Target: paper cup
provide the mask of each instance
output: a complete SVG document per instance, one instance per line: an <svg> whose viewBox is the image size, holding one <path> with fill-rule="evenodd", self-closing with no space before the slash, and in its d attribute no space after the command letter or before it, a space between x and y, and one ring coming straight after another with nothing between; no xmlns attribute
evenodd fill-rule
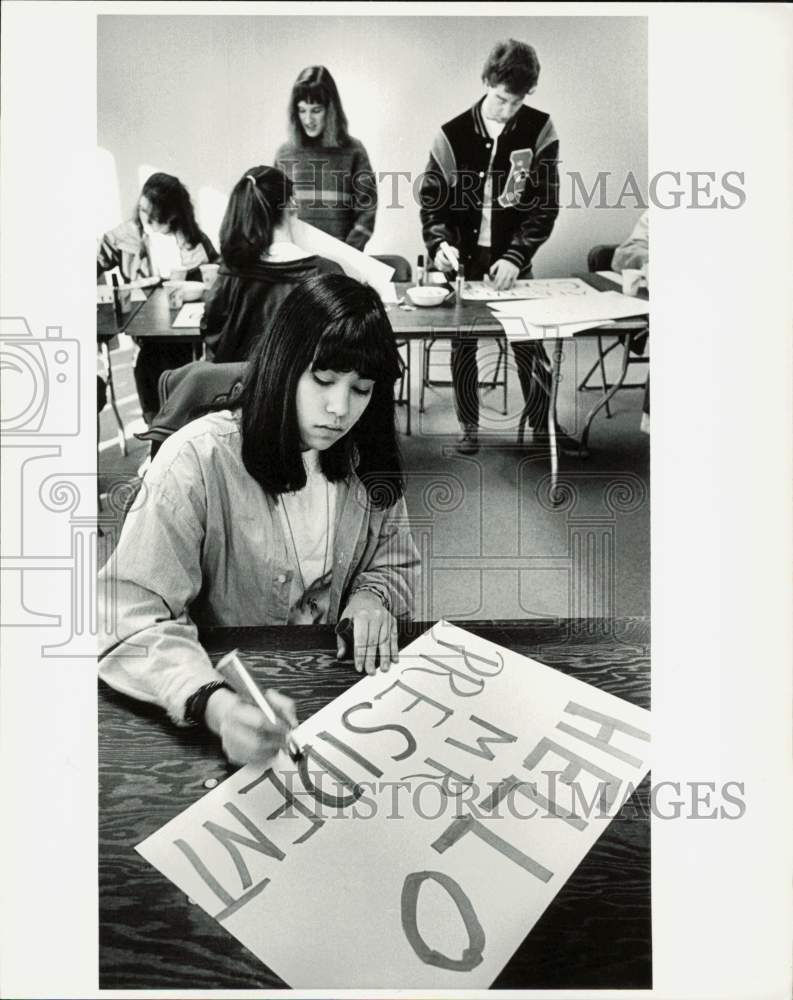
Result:
<svg viewBox="0 0 793 1000"><path fill-rule="evenodd" d="M208 291L212 286L217 278L219 269L219 265L215 264L205 264L200 266L200 271L203 284Z"/></svg>
<svg viewBox="0 0 793 1000"><path fill-rule="evenodd" d="M180 282L169 281L164 283L164 287L168 297L169 308L173 310L181 308L184 303L184 290Z"/></svg>
<svg viewBox="0 0 793 1000"><path fill-rule="evenodd" d="M629 296L636 296L642 276L642 271L634 269L626 269L622 271L622 293Z"/></svg>
<svg viewBox="0 0 793 1000"><path fill-rule="evenodd" d="M187 279L188 267L176 267L172 269L169 277L171 281L182 281Z"/></svg>

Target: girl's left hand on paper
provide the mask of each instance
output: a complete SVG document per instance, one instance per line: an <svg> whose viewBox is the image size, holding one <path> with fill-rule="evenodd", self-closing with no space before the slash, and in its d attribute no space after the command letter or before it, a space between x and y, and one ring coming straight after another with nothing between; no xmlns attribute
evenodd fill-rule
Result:
<svg viewBox="0 0 793 1000"><path fill-rule="evenodd" d="M514 264L509 261L502 258L496 261L489 269L488 276L495 289L498 291L506 290L512 287L519 274L519 268Z"/></svg>
<svg viewBox="0 0 793 1000"><path fill-rule="evenodd" d="M387 672L391 663L398 662L398 640L396 620L372 591L360 590L352 596L342 614L341 619L350 619L352 623L354 663L357 671L374 674L378 665L382 672ZM345 638L340 633L337 637L337 655L340 660L349 652Z"/></svg>
<svg viewBox="0 0 793 1000"><path fill-rule="evenodd" d="M275 690L267 690L264 694L280 721L277 726L273 726L260 709L244 700L237 694L226 689L220 689L212 694L207 704L205 718L207 726L220 737L224 753L232 764L243 764L254 762L262 762L276 755L278 751L285 748L287 735L298 724L293 700Z"/></svg>

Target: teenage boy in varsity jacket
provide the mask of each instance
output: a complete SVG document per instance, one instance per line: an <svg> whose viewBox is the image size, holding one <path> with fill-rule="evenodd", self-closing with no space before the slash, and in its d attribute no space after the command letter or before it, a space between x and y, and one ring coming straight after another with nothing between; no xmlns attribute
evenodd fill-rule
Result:
<svg viewBox="0 0 793 1000"><path fill-rule="evenodd" d="M558 139L549 115L524 104L524 98L536 88L540 67L534 48L512 39L498 43L487 58L482 75L486 94L475 105L442 126L433 142L420 193L423 238L429 257L438 269L449 273L464 265L466 280L488 280L498 290L510 288L518 277L531 277L531 258L551 234L558 211ZM456 412L463 431L456 449L465 455L477 452L479 415L477 349L476 338L458 338L452 341L452 374ZM529 411L529 422L536 436L546 431L550 380L548 359L541 342L512 342L521 386Z"/></svg>

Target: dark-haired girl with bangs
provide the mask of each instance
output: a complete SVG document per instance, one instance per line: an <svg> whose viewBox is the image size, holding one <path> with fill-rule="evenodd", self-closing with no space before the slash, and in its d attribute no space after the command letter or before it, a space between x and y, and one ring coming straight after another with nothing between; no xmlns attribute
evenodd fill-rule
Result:
<svg viewBox="0 0 793 1000"><path fill-rule="evenodd" d="M348 124L336 83L325 66L310 66L301 71L293 87L289 104L289 140L276 151L275 164L293 180L302 220L362 251L372 235L377 207L377 186L366 149L359 140L349 135Z"/></svg>
<svg viewBox="0 0 793 1000"><path fill-rule="evenodd" d="M292 182L279 170L268 165L249 168L233 188L220 230L221 264L217 279L208 295L201 327L208 358L218 363L242 361L247 359L258 340L268 328L280 305L297 284L318 274L342 272L336 263L302 250L294 243L291 221L296 212Z"/></svg>
<svg viewBox="0 0 793 1000"><path fill-rule="evenodd" d="M161 172L151 174L143 186L131 218L103 235L97 249L97 275L117 267L124 282L156 276L169 277L173 266L185 267L189 279L201 280L200 265L217 261L218 255L210 240L198 226L189 192L177 177ZM188 363L193 355L189 345L155 343L145 341L140 343L134 370L136 385L144 419L149 423L159 407L157 384L162 372Z"/></svg>
<svg viewBox="0 0 793 1000"><path fill-rule="evenodd" d="M231 408L209 413L185 425L162 445L145 477L141 499L127 517L117 549L101 574L108 603L99 611L106 617L99 635L113 635L100 652L100 674L113 688L163 707L177 724L203 723L220 736L227 757L238 763L261 758L281 746L284 732L269 725L263 714L223 687L198 639L197 626L248 626L353 622L355 668L373 674L378 659L382 671L397 659L396 621L411 618L419 566L404 503L404 480L395 425L393 389L401 370L393 333L377 292L345 275L313 277L294 289L278 312L266 337L260 338L247 367L242 393ZM274 699L283 717L294 720L291 701Z"/></svg>

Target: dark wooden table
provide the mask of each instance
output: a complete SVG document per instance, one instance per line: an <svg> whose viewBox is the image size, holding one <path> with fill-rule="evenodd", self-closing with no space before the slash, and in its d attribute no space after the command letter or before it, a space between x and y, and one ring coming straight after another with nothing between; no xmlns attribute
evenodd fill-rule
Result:
<svg viewBox="0 0 793 1000"><path fill-rule="evenodd" d="M263 989L285 987L283 982L134 850L135 846L205 794L206 778L224 779L230 772L217 742L204 731L176 729L159 709L131 700L100 684L99 699L99 983L100 989ZM652 985L649 774L566 883L492 986L505 989L649 989ZM509 647L644 708L650 708L649 657L649 620L635 619L456 623L483 637ZM201 637L213 660L237 646L262 684L278 688L296 700L301 720L310 716L360 679L350 664L335 663L335 640L330 626L208 630ZM425 631L429 624L414 624L401 635L401 646Z"/></svg>
<svg viewBox="0 0 793 1000"><path fill-rule="evenodd" d="M107 342L120 333L125 332L129 324L146 303L145 301L132 301L128 312L121 315L120 321L116 318L115 306L111 303L97 303L97 340L101 343Z"/></svg>
<svg viewBox="0 0 793 1000"><path fill-rule="evenodd" d="M129 336L138 338L142 341L156 341L162 343L186 343L192 346L195 360L201 357L202 343L199 327L173 329L172 324L179 310L169 308L167 290L160 286L152 292L143 306L125 327L125 331Z"/></svg>

